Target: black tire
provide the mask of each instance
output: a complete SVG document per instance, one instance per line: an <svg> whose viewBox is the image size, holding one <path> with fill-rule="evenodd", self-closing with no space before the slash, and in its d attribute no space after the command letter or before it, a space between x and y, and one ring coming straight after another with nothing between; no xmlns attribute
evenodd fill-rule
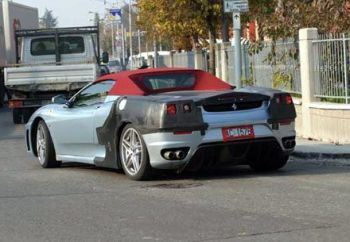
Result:
<svg viewBox="0 0 350 242"><path fill-rule="evenodd" d="M138 129L133 126L132 124L127 124L124 128L119 139L119 150L118 148L120 161L124 172L127 176L133 180L147 180L151 178L153 171L152 167L150 166L149 157L148 153L147 148L141 134ZM127 165L125 160L126 155L123 152L123 139L128 135L127 132L131 132L132 131L136 131L137 134L141 145L141 158L139 158L141 164L139 166L138 170L133 174L131 170L133 169L131 168L127 168Z"/></svg>
<svg viewBox="0 0 350 242"><path fill-rule="evenodd" d="M275 146L269 147L258 147L261 149L257 149L254 155L254 158L250 160L248 164L253 170L258 171L266 172L271 171L275 171L282 168L283 167L287 164L289 157L289 155L285 155L277 144L273 145Z"/></svg>
<svg viewBox="0 0 350 242"><path fill-rule="evenodd" d="M26 123L28 122L30 118L33 113L33 110L28 108L27 109L23 109L23 122Z"/></svg>
<svg viewBox="0 0 350 242"><path fill-rule="evenodd" d="M56 156L54 147L50 133L46 124L42 119L38 124L36 132L35 146L39 162L43 168L51 168L58 167L61 163L56 160ZM38 146L38 132L39 132L42 131L43 137L43 143L45 146L45 148L43 152L45 156L42 156L38 153L40 152Z"/></svg>
<svg viewBox="0 0 350 242"><path fill-rule="evenodd" d="M14 108L12 112L13 116L13 123L16 124L22 124L22 110L20 109L15 108L15 110Z"/></svg>
<svg viewBox="0 0 350 242"><path fill-rule="evenodd" d="M262 159L256 160L254 162L250 162L249 165L252 169L256 171L263 172L275 171L280 169L286 165L288 161L289 157L289 155L285 155L281 153L283 152L277 152L274 154L272 154L267 157L263 157Z"/></svg>

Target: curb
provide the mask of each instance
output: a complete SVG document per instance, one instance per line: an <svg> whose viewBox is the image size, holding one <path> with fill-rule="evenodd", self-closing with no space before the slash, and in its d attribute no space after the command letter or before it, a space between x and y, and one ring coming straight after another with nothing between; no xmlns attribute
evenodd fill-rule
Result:
<svg viewBox="0 0 350 242"><path fill-rule="evenodd" d="M350 159L350 153L325 153L307 152L295 151L290 155L297 158L312 159L320 160L327 159Z"/></svg>

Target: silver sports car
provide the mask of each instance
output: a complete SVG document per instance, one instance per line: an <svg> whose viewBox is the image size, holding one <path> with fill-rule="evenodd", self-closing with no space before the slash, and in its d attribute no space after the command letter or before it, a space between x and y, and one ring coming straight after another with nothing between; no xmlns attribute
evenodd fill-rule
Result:
<svg viewBox="0 0 350 242"><path fill-rule="evenodd" d="M28 151L37 156L40 163L45 168L58 166L63 162L80 162L108 168L122 169L131 179L140 180L150 178L154 172L163 169L171 169L181 171L185 169L197 170L220 164L245 164L256 170L270 171L279 169L285 165L295 146L295 134L294 121L296 117L295 109L291 96L287 93L276 90L250 87L237 90L232 86L204 71L188 69L174 69L166 68L128 71L107 75L88 85L67 101L63 95L54 97L51 104L38 109L32 116L26 126L26 142Z"/></svg>

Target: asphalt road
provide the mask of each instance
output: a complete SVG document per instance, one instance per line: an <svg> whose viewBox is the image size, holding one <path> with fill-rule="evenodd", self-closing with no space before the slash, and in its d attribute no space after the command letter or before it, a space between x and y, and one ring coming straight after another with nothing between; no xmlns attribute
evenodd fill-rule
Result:
<svg viewBox="0 0 350 242"><path fill-rule="evenodd" d="M257 174L245 167L236 167L224 170L217 170L203 174L168 174L150 182L137 182L129 180L122 174L115 171L74 164L55 169L42 169L36 160L26 153L23 137L23 126L11 124L11 115L0 108L0 241L153 241L349 241L350 233L350 166L329 162L319 163L315 161L293 160L282 171L268 174Z"/></svg>

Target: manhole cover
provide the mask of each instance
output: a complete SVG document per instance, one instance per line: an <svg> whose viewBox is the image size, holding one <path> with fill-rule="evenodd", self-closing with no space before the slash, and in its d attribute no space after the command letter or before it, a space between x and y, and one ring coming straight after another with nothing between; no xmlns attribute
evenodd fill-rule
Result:
<svg viewBox="0 0 350 242"><path fill-rule="evenodd" d="M148 188L152 188L167 189L182 189L198 187L204 185L200 183L161 183L163 184L158 184L146 186L144 187Z"/></svg>

